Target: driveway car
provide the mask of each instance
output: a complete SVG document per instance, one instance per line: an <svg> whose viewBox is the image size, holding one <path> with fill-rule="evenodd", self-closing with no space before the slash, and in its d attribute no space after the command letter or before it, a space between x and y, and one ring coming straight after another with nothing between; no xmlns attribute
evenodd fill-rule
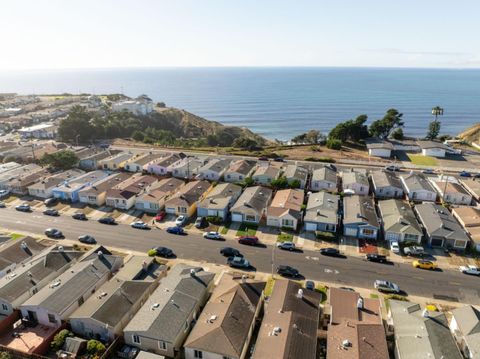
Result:
<svg viewBox="0 0 480 359"><path fill-rule="evenodd" d="M52 206L57 204L58 203L58 199L56 198L49 198L44 200L44 204L47 206Z"/></svg>
<svg viewBox="0 0 480 359"><path fill-rule="evenodd" d="M282 276L287 277L292 277L294 278L299 276L299 271L296 269L290 266L285 265L281 265L277 267L277 273Z"/></svg>
<svg viewBox="0 0 480 359"><path fill-rule="evenodd" d="M278 162L285 162L284 158L280 157L277 157L276 159L275 157L273 161Z"/></svg>
<svg viewBox="0 0 480 359"><path fill-rule="evenodd" d="M224 240L224 239L219 233L214 231L209 231L211 232L205 232L203 235L203 237L207 239L218 240Z"/></svg>
<svg viewBox="0 0 480 359"><path fill-rule="evenodd" d="M305 288L308 290L313 290L311 291L315 290L315 282L310 280L306 280L308 281L305 281Z"/></svg>
<svg viewBox="0 0 480 359"><path fill-rule="evenodd" d="M399 243L396 241L391 241L390 244L390 249L393 253L398 254L400 254L400 250Z"/></svg>
<svg viewBox="0 0 480 359"><path fill-rule="evenodd" d="M9 190L7 190L3 189L5 190L0 190L0 198L3 197L7 196L9 194Z"/></svg>
<svg viewBox="0 0 480 359"><path fill-rule="evenodd" d="M181 235L186 234L182 227L174 226L176 227L168 227L166 230L166 232L172 234Z"/></svg>
<svg viewBox="0 0 480 359"><path fill-rule="evenodd" d="M394 283L388 281L382 280L376 280L374 283L374 288L381 292L392 293L396 293L396 294L400 293L400 290L398 286Z"/></svg>
<svg viewBox="0 0 480 359"><path fill-rule="evenodd" d="M186 223L187 219L187 217L182 215L180 217L179 215L175 221L175 224L178 226L182 226Z"/></svg>
<svg viewBox="0 0 480 359"><path fill-rule="evenodd" d="M320 254L328 256L339 256L340 254L339 250L335 248L321 248L320 250Z"/></svg>
<svg viewBox="0 0 480 359"><path fill-rule="evenodd" d="M244 236L238 238L238 243L241 244L249 245L254 246L258 244L258 237L252 236Z"/></svg>
<svg viewBox="0 0 480 359"><path fill-rule="evenodd" d="M95 244L96 242L95 238L93 236L89 235L86 234L86 235L79 236L78 239L81 243L90 244Z"/></svg>
<svg viewBox="0 0 480 359"><path fill-rule="evenodd" d="M227 263L230 267L235 268L249 268L250 266L250 264L248 260L247 260L243 257L230 257L227 259Z"/></svg>
<svg viewBox="0 0 480 359"><path fill-rule="evenodd" d="M281 243L277 243L277 246L279 249L293 251L296 249L295 244L296 243L290 242L283 242Z"/></svg>
<svg viewBox="0 0 480 359"><path fill-rule="evenodd" d="M421 260L416 260L412 262L412 266L415 268L426 269L433 270L437 268L437 264L435 262L427 260L423 260L419 259Z"/></svg>
<svg viewBox="0 0 480 359"><path fill-rule="evenodd" d="M336 172L337 171L337 167L335 165L331 164L327 164L324 166Z"/></svg>
<svg viewBox="0 0 480 359"><path fill-rule="evenodd" d="M76 213L72 215L72 218L78 220L87 220L87 218L85 214L83 213Z"/></svg>
<svg viewBox="0 0 480 359"><path fill-rule="evenodd" d="M57 210L53 209L46 209L48 210L44 210L43 213L44 215L53 216L59 216L59 212Z"/></svg>
<svg viewBox="0 0 480 359"><path fill-rule="evenodd" d="M373 262L383 263L387 263L388 261L386 256L377 254L367 254L366 257L367 260Z"/></svg>
<svg viewBox="0 0 480 359"><path fill-rule="evenodd" d="M421 172L424 174L435 174L435 171L432 169L425 169Z"/></svg>
<svg viewBox="0 0 480 359"><path fill-rule="evenodd" d="M59 238L63 237L63 233L59 230L54 228L49 228L45 230L45 235L51 238Z"/></svg>
<svg viewBox="0 0 480 359"><path fill-rule="evenodd" d="M473 265L468 265L466 266L460 266L459 269L462 273L470 275L473 275L480 276L480 268Z"/></svg>
<svg viewBox="0 0 480 359"><path fill-rule="evenodd" d="M387 165L389 166L385 166L384 169L388 171L395 172L396 172L400 171L400 167L396 165Z"/></svg>
<svg viewBox="0 0 480 359"><path fill-rule="evenodd" d="M220 250L220 254L226 257L241 257L244 255L241 255L240 251L234 248L230 247L225 247Z"/></svg>
<svg viewBox="0 0 480 359"><path fill-rule="evenodd" d="M25 212L30 212L31 210L31 209L30 205L29 205L25 203L23 204L18 205L14 208L18 211Z"/></svg>
<svg viewBox="0 0 480 359"><path fill-rule="evenodd" d="M6 204L4 202L0 202L0 208L6 208Z"/></svg>
<svg viewBox="0 0 480 359"><path fill-rule="evenodd" d="M412 246L410 247L405 247L404 250L404 254L408 256L419 257L421 257L425 255L425 252L423 247L419 246Z"/></svg>
<svg viewBox="0 0 480 359"><path fill-rule="evenodd" d="M169 248L165 247L157 247L151 249L155 250L155 255L158 256L166 258L169 258L174 256L174 252Z"/></svg>
<svg viewBox="0 0 480 359"><path fill-rule="evenodd" d="M194 226L199 229L204 228L208 226L208 222L205 217L197 217L196 221L195 222Z"/></svg>
<svg viewBox="0 0 480 359"><path fill-rule="evenodd" d="M103 217L98 220L99 223L105 224L112 225L116 224L116 222L114 218L112 217Z"/></svg>
<svg viewBox="0 0 480 359"><path fill-rule="evenodd" d="M150 229L150 227L145 222L141 221L135 221L130 224L130 225L132 228L141 229Z"/></svg>
<svg viewBox="0 0 480 359"><path fill-rule="evenodd" d="M159 211L155 217L154 218L155 221L158 222L162 221L165 217L166 216L166 212L164 211Z"/></svg>

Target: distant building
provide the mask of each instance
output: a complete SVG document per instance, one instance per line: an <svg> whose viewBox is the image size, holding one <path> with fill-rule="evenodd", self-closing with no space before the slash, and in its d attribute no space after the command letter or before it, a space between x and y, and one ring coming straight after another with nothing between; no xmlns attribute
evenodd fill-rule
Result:
<svg viewBox="0 0 480 359"><path fill-rule="evenodd" d="M27 138L48 139L52 139L56 137L57 129L57 125L50 123L43 123L29 127L25 127L18 130L18 132L22 138Z"/></svg>
<svg viewBox="0 0 480 359"><path fill-rule="evenodd" d="M153 111L153 102L150 98L145 95L142 95L133 100L125 100L117 102L112 104L112 112L118 112L127 111L132 113L136 115L147 115Z"/></svg>
<svg viewBox="0 0 480 359"><path fill-rule="evenodd" d="M440 142L430 141L417 141L418 146L421 148L421 151L424 156L428 156L440 158L444 158L446 156L446 152L451 149L449 147Z"/></svg>
<svg viewBox="0 0 480 359"><path fill-rule="evenodd" d="M375 138L370 138L365 140L369 155L372 156L384 158L389 158L391 157L391 153L393 150L393 145L389 142L388 141Z"/></svg>

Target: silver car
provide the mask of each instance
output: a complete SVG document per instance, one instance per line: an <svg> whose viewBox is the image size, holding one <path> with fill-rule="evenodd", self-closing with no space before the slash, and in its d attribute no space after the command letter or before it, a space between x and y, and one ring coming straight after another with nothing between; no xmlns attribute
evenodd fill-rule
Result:
<svg viewBox="0 0 480 359"><path fill-rule="evenodd" d="M399 286L394 283L388 281L382 280L376 280L374 283L374 288L381 292L392 293L398 294L400 291Z"/></svg>

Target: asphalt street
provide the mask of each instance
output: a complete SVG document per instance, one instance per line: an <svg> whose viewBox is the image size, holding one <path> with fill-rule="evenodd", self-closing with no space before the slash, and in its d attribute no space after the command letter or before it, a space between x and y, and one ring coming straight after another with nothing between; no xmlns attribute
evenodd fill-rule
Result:
<svg viewBox="0 0 480 359"><path fill-rule="evenodd" d="M255 270L270 273L273 267L282 264L293 266L307 279L336 283L340 286L352 286L372 288L374 279L389 280L399 285L402 290L408 294L476 304L480 304L480 278L466 275L454 270L427 271L414 268L407 264L387 264L372 263L356 257L336 258L323 256L314 251L288 252L277 249L273 246L255 247L241 245L231 240L225 242L208 240L197 234L189 234L185 236L171 235L160 229L144 230L135 229L123 224L113 226L101 224L94 220L84 221L73 220L70 216L48 217L38 211L29 213L18 212L11 208L0 209L0 227L12 231L43 234L46 228L52 227L61 230L67 239L77 239L79 235L89 234L95 237L99 244L125 249L145 252L152 247L163 246L171 248L179 258L219 264L225 264L227 260L218 253L221 248L229 246L239 249L255 268Z"/></svg>

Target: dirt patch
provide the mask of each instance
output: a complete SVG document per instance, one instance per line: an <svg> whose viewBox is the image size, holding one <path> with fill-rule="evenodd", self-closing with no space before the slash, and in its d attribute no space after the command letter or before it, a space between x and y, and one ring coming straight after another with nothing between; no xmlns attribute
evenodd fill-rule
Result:
<svg viewBox="0 0 480 359"><path fill-rule="evenodd" d="M378 246L374 243L370 243L364 240L360 239L359 240L359 252L365 254L378 254Z"/></svg>

